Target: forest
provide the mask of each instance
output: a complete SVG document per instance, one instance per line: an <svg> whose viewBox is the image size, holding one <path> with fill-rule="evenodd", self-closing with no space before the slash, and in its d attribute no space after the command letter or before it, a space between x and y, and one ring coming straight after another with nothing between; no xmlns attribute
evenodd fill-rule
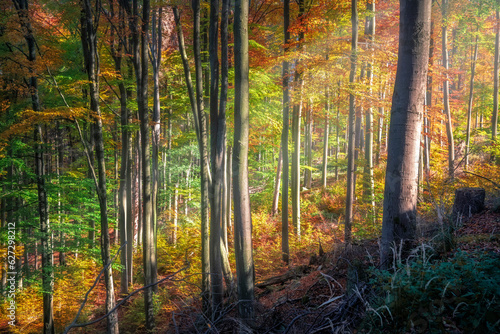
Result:
<svg viewBox="0 0 500 334"><path fill-rule="evenodd" d="M1 250L0 333L419 333L500 333L500 141L498 131L500 36L500 0L1 0L0 5L0 235Z"/></svg>

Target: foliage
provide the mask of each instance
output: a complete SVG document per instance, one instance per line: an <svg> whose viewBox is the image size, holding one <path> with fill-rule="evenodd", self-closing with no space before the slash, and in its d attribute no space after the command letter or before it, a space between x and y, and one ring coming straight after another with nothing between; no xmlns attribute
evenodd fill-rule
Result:
<svg viewBox="0 0 500 334"><path fill-rule="evenodd" d="M366 329L371 328L373 332L383 332L402 333L410 331L421 333L463 332L470 333L479 333L496 332L500 329L497 315L500 311L500 284L498 280L500 273L500 260L497 255L486 253L475 253L469 254L459 250L448 259L433 259L426 245L422 245L419 252L411 262L397 264L395 271L382 271L373 269L370 283L376 295L372 298L370 310L362 327Z"/></svg>

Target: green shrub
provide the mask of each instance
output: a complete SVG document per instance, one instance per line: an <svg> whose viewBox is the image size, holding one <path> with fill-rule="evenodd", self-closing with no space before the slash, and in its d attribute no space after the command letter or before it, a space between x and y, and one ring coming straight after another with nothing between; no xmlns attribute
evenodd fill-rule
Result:
<svg viewBox="0 0 500 334"><path fill-rule="evenodd" d="M372 270L373 277L370 282L374 289L375 294L371 301L362 329L377 332L404 333L408 332L427 333L446 333L450 332L469 333L496 333L500 331L500 322L498 318L500 311L500 260L497 255L484 253L470 254L459 251L451 258L446 260L436 260L432 261L424 255L405 265L399 265L395 272Z"/></svg>

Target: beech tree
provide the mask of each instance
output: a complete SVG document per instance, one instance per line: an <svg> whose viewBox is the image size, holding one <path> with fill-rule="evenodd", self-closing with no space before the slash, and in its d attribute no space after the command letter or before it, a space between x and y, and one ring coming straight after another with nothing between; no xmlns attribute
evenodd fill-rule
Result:
<svg viewBox="0 0 500 334"><path fill-rule="evenodd" d="M236 265L238 297L239 301L238 306L239 315L245 321L250 321L254 315L253 307L254 295L254 267L252 249L252 227L248 181L248 155L249 121L249 69L248 40L248 18L249 2L245 0L235 0L234 27L234 49L235 81L234 114L233 182L234 192L234 238Z"/></svg>
<svg viewBox="0 0 500 334"><path fill-rule="evenodd" d="M418 187L418 171L421 131L429 54L431 5L431 0L400 0L400 19L398 60L395 85L392 101L384 197L384 205L381 247L381 264L388 268L391 257L391 247L398 247L401 241L405 250L411 245L415 237L416 221L416 211Z"/></svg>

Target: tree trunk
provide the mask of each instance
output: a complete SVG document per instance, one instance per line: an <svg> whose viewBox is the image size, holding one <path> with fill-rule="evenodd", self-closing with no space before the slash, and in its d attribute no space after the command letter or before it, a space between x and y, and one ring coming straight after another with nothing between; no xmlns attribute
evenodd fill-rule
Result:
<svg viewBox="0 0 500 334"><path fill-rule="evenodd" d="M234 122L234 144L233 167L234 189L235 249L238 297L239 301L238 305L239 315L243 321L251 321L254 316L253 306L254 296L254 266L252 250L252 228L248 182L249 109L249 69L248 46L248 18L249 2L244 0L235 0L234 27L235 87Z"/></svg>
<svg viewBox="0 0 500 334"><path fill-rule="evenodd" d="M350 244L351 240L351 234L353 215L353 208L355 188L355 134L355 98L354 93L350 92L349 97L348 140L348 147L347 156L348 160L347 171L347 188L346 201L345 224L345 231L344 240L346 244ZM355 77L356 73L357 59L358 29L358 23L357 0L351 0L351 7L352 38L351 43L351 64L350 77L349 81L352 88L354 90Z"/></svg>
<svg viewBox="0 0 500 334"><path fill-rule="evenodd" d="M473 101L474 78L475 74L476 64L478 53L478 37L476 34L475 39L475 45L471 65L471 74L470 81L469 94L467 114L467 126L466 133L465 154L464 167L467 171L469 163L469 151L470 141L471 121Z"/></svg>
<svg viewBox="0 0 500 334"><path fill-rule="evenodd" d="M500 54L499 50L500 46L500 13L498 7L500 4L499 0L495 1L497 6L496 11L496 24L495 28L496 32L495 37L495 51L493 81L494 86L493 97L493 106L491 126L492 128L492 142L495 143L498 129L498 109L499 79L499 66ZM482 128L482 113L481 116L481 121L480 123ZM492 160L497 157L492 156Z"/></svg>
<svg viewBox="0 0 500 334"><path fill-rule="evenodd" d="M210 7L209 46L210 74L210 120L211 160L212 181L211 194L210 245L211 290L212 300L212 315L213 319L217 319L222 309L223 294L221 252L220 246L221 234L221 225L222 185L222 167L224 151L225 119L225 103L221 95L221 108L219 111L219 101L218 97L219 77L218 42L218 38L219 0L210 0ZM226 39L227 37L227 25L226 27ZM224 33L222 28L220 33Z"/></svg>
<svg viewBox="0 0 500 334"><path fill-rule="evenodd" d="M45 172L43 152L43 144L42 129L40 124L35 124L34 135L35 146L34 151L35 173L37 182L38 204L42 252L42 277L43 299L43 321L44 325L43 330L44 334L54 334L53 306L53 283L54 281L52 247L50 235L52 234L49 218L49 209L45 183ZM36 48L36 44L29 16L28 5L28 0L14 0L13 2L19 18L21 27L28 47L27 59L29 62L29 72L30 76L28 82L30 89L31 99L33 111L40 112L40 102L38 92L37 74L35 72Z"/></svg>
<svg viewBox="0 0 500 334"><path fill-rule="evenodd" d="M159 7L157 14L153 12L152 25L151 60L153 71L153 80L154 86L153 99L154 97L153 106L152 121L153 125L152 134L152 186L152 220L151 225L153 237L153 242L151 254L152 276L152 282L157 282L157 251L156 247L157 243L158 201L159 173L159 164L160 142L161 131L160 108L160 85L159 78L161 62L162 46L162 7ZM156 292L159 290L157 285L152 289Z"/></svg>
<svg viewBox="0 0 500 334"><path fill-rule="evenodd" d="M282 81L283 87L283 127L281 141L283 164L282 187L282 241L282 259L288 266L289 260L288 215L288 199L289 177L289 151L288 147L289 125L289 109L290 105L289 86L289 63L285 60L283 63ZM284 36L285 46L284 48L285 56L289 49L287 44L290 38L290 35L288 31L289 25L289 10L290 0L284 0Z"/></svg>
<svg viewBox="0 0 500 334"><path fill-rule="evenodd" d="M406 251L415 239L417 194L418 190L418 166L421 131L427 71L428 67L431 11L431 0L400 0L400 24L398 61L395 86L392 102L384 199L384 206L381 248L381 265L387 268L392 257L391 248L395 245L399 246L401 241Z"/></svg>
<svg viewBox="0 0 500 334"><path fill-rule="evenodd" d="M204 108L203 87L203 74L200 43L200 0L192 0L192 5L194 18L193 31L193 37L194 55L196 78L196 95L197 109L198 113L197 117L199 125L199 146L200 158L201 198L201 234L202 288L203 309L206 313L209 309L210 301L210 265L209 242L209 194L209 174L207 126L206 116Z"/></svg>
<svg viewBox="0 0 500 334"><path fill-rule="evenodd" d="M85 62L89 81L90 91L90 109L97 114L94 130L95 151L98 170L98 177L96 181L95 179L100 209L101 225L101 255L104 267L108 266L104 273L106 292L106 299L105 306L107 314L115 305L114 287L113 283L112 268L110 264L111 259L110 248L110 241L107 210L106 171L104 153L103 127L99 102L99 73L100 69L97 45L97 27L95 24L90 0L83 0L82 19L81 23L82 43L87 50ZM119 333L117 311L113 311L107 319L107 333ZM94 166L89 166L92 170Z"/></svg>
<svg viewBox="0 0 500 334"><path fill-rule="evenodd" d="M329 125L330 103L330 91L328 86L325 96L326 100L325 107L325 119L323 147L323 151L322 174L322 186L325 191L327 184L327 177L328 155Z"/></svg>
<svg viewBox="0 0 500 334"><path fill-rule="evenodd" d="M312 170L309 168L312 168L312 142L313 122L312 117L313 105L313 101L311 97L309 100L309 105L307 109L306 115L305 136L305 144L304 142L305 150L305 162L308 168L305 169L304 186L308 189L312 189Z"/></svg>
<svg viewBox="0 0 500 334"><path fill-rule="evenodd" d="M445 80L443 83L443 98L444 112L446 116L446 127L448 143L448 171L450 178L454 178L454 144L452 123L451 112L449 104L449 88L448 73L449 65L447 43L448 43L447 32L447 21L448 0L442 0L442 15L443 19L442 26L442 62L445 72Z"/></svg>
<svg viewBox="0 0 500 334"><path fill-rule="evenodd" d="M364 202L370 204L369 219L375 226L375 219L376 221L375 212L374 183L373 166L373 110L371 106L366 109L365 116L365 153L364 176ZM375 34L375 3L371 0L367 4L367 9L368 15L365 30L365 35L367 35L369 51L370 51L370 59L367 65L367 74L369 86L369 97L372 97L373 75L373 45Z"/></svg>
<svg viewBox="0 0 500 334"><path fill-rule="evenodd" d="M280 184L281 175L282 163L283 158L282 155L282 150L283 152L281 145L280 145L278 162L276 174L274 191L273 195L273 199L271 215L274 216L278 213L279 196Z"/></svg>

